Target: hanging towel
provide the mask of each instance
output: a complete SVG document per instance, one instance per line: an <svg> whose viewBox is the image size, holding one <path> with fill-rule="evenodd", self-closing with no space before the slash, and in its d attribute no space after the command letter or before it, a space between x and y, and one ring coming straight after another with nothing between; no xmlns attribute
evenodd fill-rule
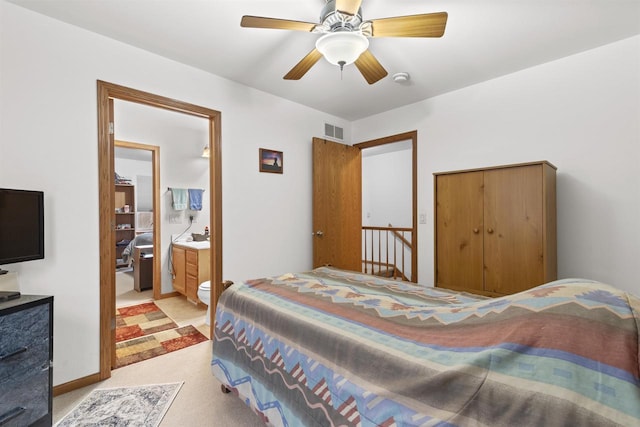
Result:
<svg viewBox="0 0 640 427"><path fill-rule="evenodd" d="M171 188L173 209L177 211L184 210L187 208L187 196L188 194L186 189L175 188Z"/></svg>
<svg viewBox="0 0 640 427"><path fill-rule="evenodd" d="M195 210L199 211L202 210L202 197L204 190L200 189L188 189L189 199L189 209L191 210Z"/></svg>

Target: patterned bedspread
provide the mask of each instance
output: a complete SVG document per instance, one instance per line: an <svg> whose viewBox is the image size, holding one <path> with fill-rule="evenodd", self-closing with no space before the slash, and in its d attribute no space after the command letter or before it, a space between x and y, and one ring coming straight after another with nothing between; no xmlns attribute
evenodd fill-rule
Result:
<svg viewBox="0 0 640 427"><path fill-rule="evenodd" d="M297 426L355 425L368 426L640 426L640 374L639 357L640 299L601 283L578 280L560 280L512 296L490 299L328 268L320 268L313 271L237 283L223 293L217 307L212 369L216 377L261 415L267 424Z"/></svg>

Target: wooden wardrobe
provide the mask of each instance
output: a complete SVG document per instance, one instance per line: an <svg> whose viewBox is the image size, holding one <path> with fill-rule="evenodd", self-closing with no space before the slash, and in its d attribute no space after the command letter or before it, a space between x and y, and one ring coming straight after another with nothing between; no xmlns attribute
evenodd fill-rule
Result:
<svg viewBox="0 0 640 427"><path fill-rule="evenodd" d="M435 220L435 286L492 296L508 295L557 279L556 232L556 167L547 161L536 162L478 169L438 173L434 173Z"/></svg>

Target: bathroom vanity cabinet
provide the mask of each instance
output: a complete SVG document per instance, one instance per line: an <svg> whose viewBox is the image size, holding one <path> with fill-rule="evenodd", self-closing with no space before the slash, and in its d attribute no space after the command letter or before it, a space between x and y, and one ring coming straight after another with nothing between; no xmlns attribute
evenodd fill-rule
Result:
<svg viewBox="0 0 640 427"><path fill-rule="evenodd" d="M200 302L197 296L198 288L202 282L210 280L210 255L209 242L186 242L182 243L173 243L172 248L173 282L173 286L176 291L184 295L190 300L196 302Z"/></svg>

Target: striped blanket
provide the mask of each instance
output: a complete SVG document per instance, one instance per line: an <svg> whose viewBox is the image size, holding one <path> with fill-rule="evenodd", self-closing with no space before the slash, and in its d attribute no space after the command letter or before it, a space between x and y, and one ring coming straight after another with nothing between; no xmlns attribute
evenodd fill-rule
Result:
<svg viewBox="0 0 640 427"><path fill-rule="evenodd" d="M216 377L254 409L269 425L300 426L350 425L361 426L579 426L640 425L640 394L639 355L640 299L604 284L580 280L560 280L514 295L491 299L323 267L306 273L290 274L235 284L223 293L217 307L212 369Z"/></svg>

